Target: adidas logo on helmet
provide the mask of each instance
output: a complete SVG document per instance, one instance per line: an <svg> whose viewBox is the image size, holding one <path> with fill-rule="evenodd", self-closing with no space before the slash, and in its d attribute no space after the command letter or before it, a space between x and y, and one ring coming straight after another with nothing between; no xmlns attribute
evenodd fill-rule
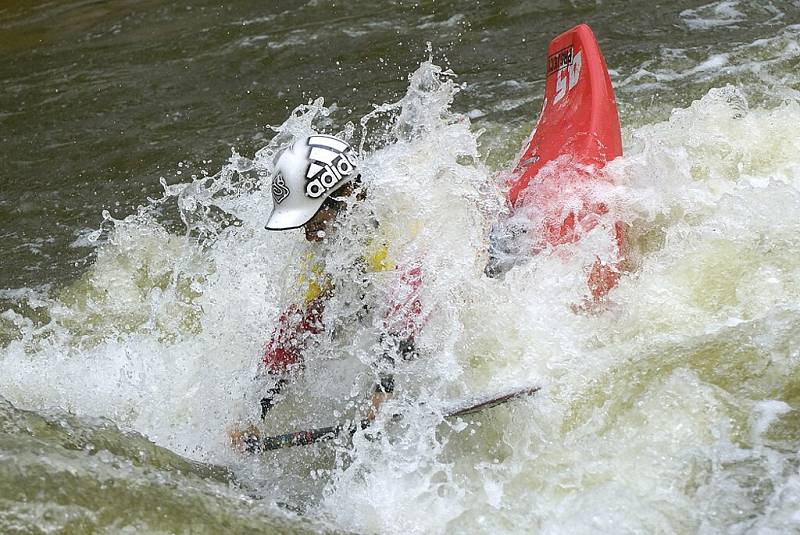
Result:
<svg viewBox="0 0 800 535"><path fill-rule="evenodd" d="M321 208L326 199L343 185L357 177L357 158L355 152L346 142L331 136L317 134L297 139L292 145L281 152L276 159L271 186L273 201L273 208L267 222L266 228L272 230L284 230L300 227L310 220Z"/></svg>
<svg viewBox="0 0 800 535"><path fill-rule="evenodd" d="M315 135L309 137L307 142L310 149L308 158L310 162L305 176L308 181L305 191L307 196L316 199L335 187L341 180L350 176L356 168L356 157L351 147L346 143L334 137L325 135Z"/></svg>

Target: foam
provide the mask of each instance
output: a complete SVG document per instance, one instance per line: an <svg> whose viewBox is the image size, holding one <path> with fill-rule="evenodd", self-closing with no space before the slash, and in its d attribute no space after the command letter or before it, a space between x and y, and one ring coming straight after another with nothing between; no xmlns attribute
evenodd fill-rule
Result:
<svg viewBox="0 0 800 535"><path fill-rule="evenodd" d="M777 531L798 528L797 439L786 424L795 412L789 400L800 359L797 347L800 318L800 159L794 127L800 120L800 104L791 98L767 108L752 105L745 90L731 86L714 89L664 121L631 128L627 155L607 167L617 186L594 190L633 230L636 270L623 277L606 304L591 314L573 311L586 292L583 265L607 249L601 232L519 263L500 280L483 276L489 228L503 210L502 191L493 171L482 162L469 118L450 110L460 88L451 74L426 61L411 77L407 96L336 132L364 149L361 172L370 194L343 231L331 238L328 270L345 280L358 253L352 245L376 216L391 241L391 254L400 263L420 262L424 273L423 302L431 317L418 342L425 356L398 369L399 394L385 412L404 412L403 422L376 421L373 439L357 433L352 447L295 448L254 460L237 457L225 443L228 426L257 419L259 397L268 381L260 377L257 362L298 270L296 258L306 246L299 230L275 234L262 229L272 202L263 182L270 176L275 155L296 137L312 133L331 111L321 100L297 108L266 145L251 158L234 153L217 175L166 187L163 198L122 220L109 220L93 266L68 289L37 298L49 317L38 323L5 313L19 335L4 347L0 361L0 395L27 409L71 411L84 417L104 417L184 456L230 466L256 495L291 502L336 530L385 533L506 532L525 526L538 532ZM373 318L347 327L348 339L323 339L310 357L307 371L268 419L268 430L281 431L323 424L364 409L380 318ZM544 387L535 397L450 424L442 423L441 408L456 397L529 382ZM164 206L178 206L186 231L168 233L156 215ZM336 298L325 313L329 321L346 308ZM388 281L376 280L377 296L384 295Z"/></svg>

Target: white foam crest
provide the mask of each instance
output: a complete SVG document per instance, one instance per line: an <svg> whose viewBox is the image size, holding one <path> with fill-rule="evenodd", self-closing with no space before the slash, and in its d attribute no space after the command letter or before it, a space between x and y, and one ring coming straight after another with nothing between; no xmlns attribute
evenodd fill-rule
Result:
<svg viewBox="0 0 800 535"><path fill-rule="evenodd" d="M782 383L800 363L798 352L789 350L800 318L795 302L800 292L796 256L800 199L795 141L788 126L798 119L797 102L789 101L773 109L751 109L741 92L731 87L715 90L686 110L676 110L670 121L637 129L634 151L608 169L627 186L606 192L638 233L639 268L613 292L611 308L595 316L575 316L569 306L580 278L564 257L542 255L513 269L501 282L461 274L462 305L444 331L457 332L455 376L479 389L497 379L538 379L547 387L537 397L505 413L484 414L421 451L374 444L340 475L326 499L326 512L349 527L365 531L494 532L525 524L545 533L575 532L656 531L667 525L675 531L746 529L739 519L754 514L765 527L793 526L792 476L778 475L794 462L795 455L759 445L767 424L786 413L784 404L748 425L749 395L762 395ZM743 469L787 491L769 496L770 507L745 503L752 490L745 485L729 486ZM408 425L401 443L411 436L425 444L427 428ZM576 263L584 262L583 240L575 249ZM753 431L740 434L740 425ZM710 501L705 510L696 503ZM441 512L440 500L450 504Z"/></svg>
<svg viewBox="0 0 800 535"><path fill-rule="evenodd" d="M741 4L738 0L724 0L704 5L694 9L688 9L681 12L680 15L686 25L691 29L698 29L702 30L722 26L729 26L744 21L746 18L744 14L736 8Z"/></svg>
<svg viewBox="0 0 800 535"><path fill-rule="evenodd" d="M794 66L800 53L799 39L800 25L787 25L773 37L756 39L752 42L726 46L723 50L712 48L663 49L660 56L648 59L642 63L640 67L624 78L615 82L615 89L620 93L631 92L635 93L666 89L679 84L683 87L686 83L722 85L727 82L734 80L745 85L748 91L759 95L770 104L779 102L785 98L797 99L798 93L793 87L797 81L797 74Z"/></svg>

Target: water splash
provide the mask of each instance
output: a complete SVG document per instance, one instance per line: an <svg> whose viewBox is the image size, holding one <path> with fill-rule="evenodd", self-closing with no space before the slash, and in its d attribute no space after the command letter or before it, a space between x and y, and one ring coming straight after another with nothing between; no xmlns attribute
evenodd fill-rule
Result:
<svg viewBox="0 0 800 535"><path fill-rule="evenodd" d="M717 88L687 108L675 110L667 121L628 129L629 153L606 168L617 184L597 193L632 227L637 269L620 281L604 311L577 315L572 307L586 286L583 267L604 245L591 237L527 259L496 281L483 276L489 228L502 210L502 192L493 171L483 164L469 119L449 108L460 88L451 75L427 61L411 76L408 94L338 131L324 130L331 109L320 100L297 108L252 160L235 153L217 174L165 187L164 196L130 217L104 223L105 239L94 265L72 287L28 301L32 313L5 312L0 320L8 335L0 362L0 394L25 410L74 412L82 418L103 417L189 459L227 465L243 488L267 502L281 500L336 529L372 532L511 532L524 525L536 532L796 530L799 493L797 466L798 339L800 163L793 127L800 119L799 103L791 98L766 109L751 105L743 89ZM227 447L226 431L233 423L256 420L264 379L259 378L258 358L299 272L297 257L307 247L299 231L271 234L262 228L272 204L266 187L276 154L293 140L319 129L360 143L366 200L327 244L326 270L343 281L350 277L359 237L377 219L397 263L420 262L424 275L423 300L429 319L418 342L424 356L398 369L399 396L388 404L386 413L404 412L401 423L381 418L369 433L357 433L352 443L279 452L257 459L241 459ZM267 430L278 432L355 416L364 407L379 322L375 318L346 327L347 336L320 339L305 371L267 421ZM456 422L442 423L441 406L455 397L526 382L545 387L535 398ZM344 296L338 296L326 311L330 321L346 314ZM178 230L166 222L168 210L177 210ZM376 300L387 290L376 278Z"/></svg>

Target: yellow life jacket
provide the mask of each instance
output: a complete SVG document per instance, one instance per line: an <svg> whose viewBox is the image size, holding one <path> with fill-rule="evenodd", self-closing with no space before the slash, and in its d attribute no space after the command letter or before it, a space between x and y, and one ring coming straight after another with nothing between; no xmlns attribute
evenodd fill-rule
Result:
<svg viewBox="0 0 800 535"><path fill-rule="evenodd" d="M303 303L308 304L333 288L331 277L325 270L324 262L316 260L314 250L308 250L301 256L300 271L297 281L303 295ZM361 258L364 269L367 273L376 273L395 269L396 265L389 257L388 245L378 240L371 240Z"/></svg>

